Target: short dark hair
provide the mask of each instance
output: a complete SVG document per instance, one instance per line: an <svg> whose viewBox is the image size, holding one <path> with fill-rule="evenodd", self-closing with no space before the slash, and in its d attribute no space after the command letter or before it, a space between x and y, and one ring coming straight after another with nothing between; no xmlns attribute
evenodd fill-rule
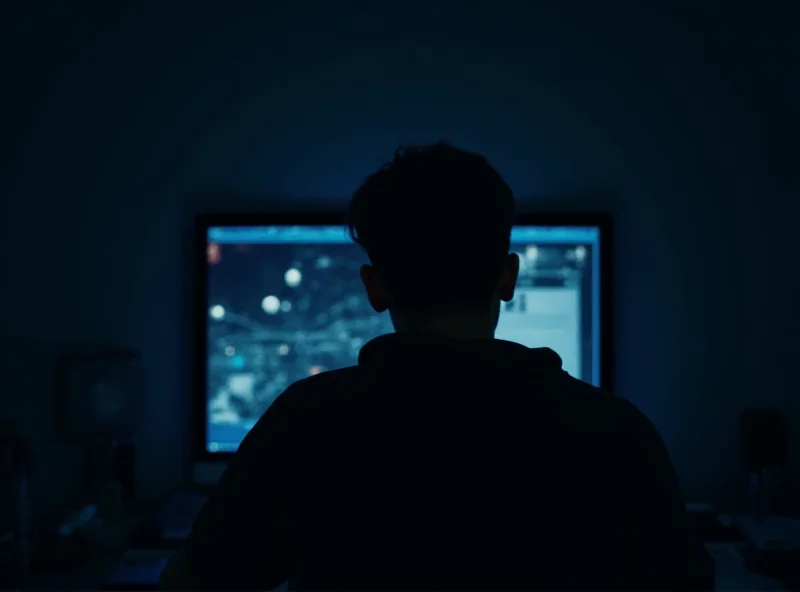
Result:
<svg viewBox="0 0 800 592"><path fill-rule="evenodd" d="M457 308L483 306L490 303L510 247L510 235L515 213L515 204L512 191L500 175L483 156L458 149L444 142L424 147L402 147L395 154L393 160L368 177L354 195L350 203L348 222L351 239L363 247L394 301L396 308L406 313L429 315Z"/></svg>

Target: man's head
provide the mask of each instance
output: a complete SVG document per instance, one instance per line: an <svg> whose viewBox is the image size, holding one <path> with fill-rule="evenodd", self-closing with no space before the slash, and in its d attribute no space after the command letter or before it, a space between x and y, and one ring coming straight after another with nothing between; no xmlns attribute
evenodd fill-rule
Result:
<svg viewBox="0 0 800 592"><path fill-rule="evenodd" d="M389 310L397 330L427 328L448 320L460 325L487 325L493 333L499 311L499 302L512 299L520 261L509 252L510 234L515 212L514 198L507 184L482 156L457 149L444 143L427 147L404 148L397 151L393 160L368 177L351 199L349 215L349 227L352 238L365 249L371 263L362 267L361 276L372 306L379 312Z"/></svg>

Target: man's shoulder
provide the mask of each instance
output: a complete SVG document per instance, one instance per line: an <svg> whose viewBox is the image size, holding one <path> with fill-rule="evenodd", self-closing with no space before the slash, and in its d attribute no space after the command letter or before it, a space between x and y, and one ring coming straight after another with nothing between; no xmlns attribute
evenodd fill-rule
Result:
<svg viewBox="0 0 800 592"><path fill-rule="evenodd" d="M638 408L628 400L609 391L595 386L572 377L567 376L557 394L563 409L579 418L598 426L609 428L615 431L634 429L637 425L649 422Z"/></svg>
<svg viewBox="0 0 800 592"><path fill-rule="evenodd" d="M357 372L357 367L347 367L342 369L324 372L295 382L276 398L246 437L255 442L261 442L265 437L284 438L290 433L296 433L301 426L309 421L314 422L315 418L328 418L339 409L344 396L351 392Z"/></svg>
<svg viewBox="0 0 800 592"><path fill-rule="evenodd" d="M619 433L639 431L650 422L632 402L609 391L579 380L564 373L563 380L548 381L553 399L560 410L561 419L592 431L601 430ZM272 405L291 415L301 414L335 413L343 404L355 400L357 393L363 390L363 370L358 365L323 372L295 382ZM536 389L535 385L528 386Z"/></svg>
<svg viewBox="0 0 800 592"><path fill-rule="evenodd" d="M339 398L349 394L358 380L359 369L356 365L323 372L298 381L289 386L283 394L279 396L275 403L288 410L307 409L338 402Z"/></svg>

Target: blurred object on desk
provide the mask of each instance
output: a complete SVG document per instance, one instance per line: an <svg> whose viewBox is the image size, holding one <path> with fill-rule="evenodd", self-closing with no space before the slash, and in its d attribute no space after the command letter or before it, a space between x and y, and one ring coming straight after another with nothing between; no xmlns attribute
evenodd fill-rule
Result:
<svg viewBox="0 0 800 592"><path fill-rule="evenodd" d="M140 548L173 548L180 547L191 532L194 521L207 500L207 496L201 492L191 491L181 491L172 495L167 503L156 513L148 517L142 522L134 535L133 545Z"/></svg>
<svg viewBox="0 0 800 592"><path fill-rule="evenodd" d="M89 504L43 523L38 527L34 543L31 568L30 589L49 590L98 590L104 585L110 568L117 563L128 546L133 529L138 519L134 513L125 513L112 520L101 516L94 505Z"/></svg>
<svg viewBox="0 0 800 592"><path fill-rule="evenodd" d="M757 522L765 516L782 513L786 504L786 472L788 464L788 423L784 414L776 410L760 409L753 409L742 412L740 420L740 463L746 475L746 511Z"/></svg>
<svg viewBox="0 0 800 592"><path fill-rule="evenodd" d="M144 380L140 355L131 349L106 348L92 351L66 354L61 357L59 367L58 401L59 433L63 439L83 446L86 452L88 501L96 505L101 516L115 518L123 514L134 497L135 489L135 452L131 442L140 425Z"/></svg>
<svg viewBox="0 0 800 592"><path fill-rule="evenodd" d="M705 503L687 503L686 506L691 523L699 539L705 543L720 542L734 542L742 540L742 536L727 517L718 515L711 504Z"/></svg>
<svg viewBox="0 0 800 592"><path fill-rule="evenodd" d="M170 549L131 549L126 552L121 562L110 570L104 590L124 591L129 590L157 590L160 575L174 551Z"/></svg>
<svg viewBox="0 0 800 592"><path fill-rule="evenodd" d="M800 564L800 519L776 516L766 516L755 519L751 516L738 516L734 521L740 531L746 538L747 544L742 553L747 569L780 579L795 587L800 585L800 573L797 568Z"/></svg>

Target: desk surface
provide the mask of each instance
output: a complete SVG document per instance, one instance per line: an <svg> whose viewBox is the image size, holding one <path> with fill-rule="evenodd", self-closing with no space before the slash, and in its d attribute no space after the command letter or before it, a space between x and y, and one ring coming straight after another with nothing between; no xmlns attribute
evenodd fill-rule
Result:
<svg viewBox="0 0 800 592"><path fill-rule="evenodd" d="M126 551L121 562L119 555L102 557L88 565L71 573L35 578L30 588L40 590L112 590L135 589L141 590L155 587L162 569L174 551L169 549L133 549ZM756 590L765 591L786 589L782 583L747 570L739 551L741 545L734 543L715 543L706 545L715 558L716 566L716 590Z"/></svg>
<svg viewBox="0 0 800 592"><path fill-rule="evenodd" d="M708 544L707 547L716 560L716 590L782 590L785 586L780 582L748 571L739 552L740 546L734 543ZM156 584L160 573L173 551L162 549L142 549L127 552L125 560L110 571L106 584L109 589L137 587L149 587Z"/></svg>

